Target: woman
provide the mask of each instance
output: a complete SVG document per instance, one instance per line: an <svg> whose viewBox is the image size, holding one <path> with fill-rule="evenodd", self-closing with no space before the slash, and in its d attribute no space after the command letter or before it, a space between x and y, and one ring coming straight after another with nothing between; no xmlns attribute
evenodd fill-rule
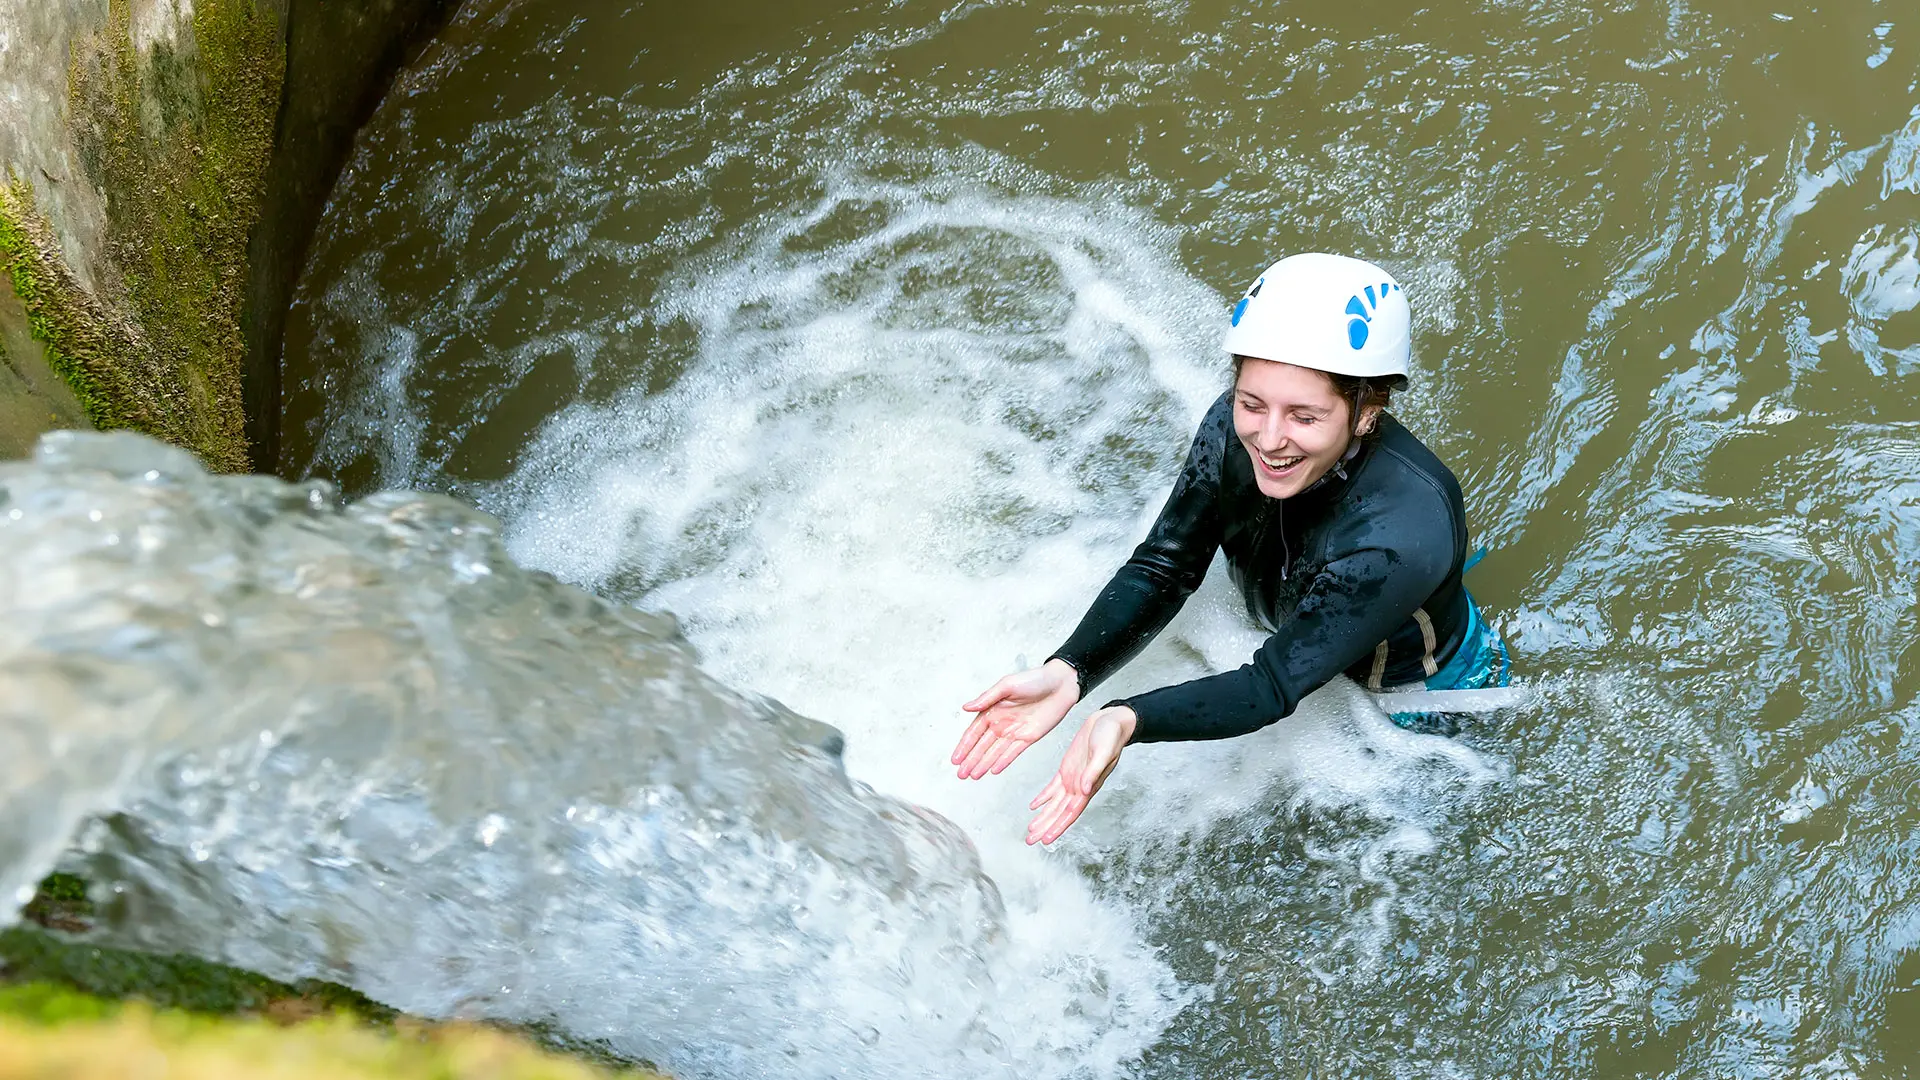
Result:
<svg viewBox="0 0 1920 1080"><path fill-rule="evenodd" d="M1235 383L1206 414L1172 493L1147 538L1109 582L1067 642L1040 667L1006 676L962 708L976 714L951 757L963 779L997 773L1056 726L1083 696L1139 652L1173 617L1221 550L1252 614L1271 634L1247 666L1112 702L1086 718L1050 782L1035 800L1027 842L1051 843L1075 821L1131 742L1221 738L1245 734L1290 715L1302 698L1344 672L1372 690L1414 684L1437 690L1506 685L1508 654L1461 583L1468 545L1460 490L1452 473L1385 410L1392 392L1405 386L1410 354L1410 310L1401 287L1385 271L1360 259L1304 253L1274 263L1236 305L1223 347L1233 356ZM1454 733L1450 717L1395 715L1401 726Z"/></svg>

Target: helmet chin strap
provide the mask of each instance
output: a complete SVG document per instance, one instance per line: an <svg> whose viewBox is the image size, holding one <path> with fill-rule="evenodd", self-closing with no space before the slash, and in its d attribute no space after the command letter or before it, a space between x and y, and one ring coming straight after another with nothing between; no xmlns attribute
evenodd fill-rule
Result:
<svg viewBox="0 0 1920 1080"><path fill-rule="evenodd" d="M1326 473L1302 490L1299 494L1303 495L1319 488L1337 479L1343 481L1349 477L1345 466L1361 452L1361 444L1357 438L1352 440L1340 457Z"/></svg>

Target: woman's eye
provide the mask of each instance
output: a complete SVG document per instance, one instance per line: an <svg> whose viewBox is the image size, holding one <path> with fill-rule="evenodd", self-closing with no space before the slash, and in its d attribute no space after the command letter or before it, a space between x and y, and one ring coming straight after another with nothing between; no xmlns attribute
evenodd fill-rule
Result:
<svg viewBox="0 0 1920 1080"><path fill-rule="evenodd" d="M1308 414L1300 414L1296 416L1296 421L1304 426L1310 426L1318 422L1318 418Z"/></svg>

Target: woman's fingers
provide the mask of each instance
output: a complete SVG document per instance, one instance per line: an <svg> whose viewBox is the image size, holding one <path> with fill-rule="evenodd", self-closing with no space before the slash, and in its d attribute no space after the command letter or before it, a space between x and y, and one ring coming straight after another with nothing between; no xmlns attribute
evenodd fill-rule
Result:
<svg viewBox="0 0 1920 1080"><path fill-rule="evenodd" d="M1015 760L1034 741L1023 734L1002 732L989 725L989 729L960 764L960 776L967 779L978 779L990 774L997 775Z"/></svg>
<svg viewBox="0 0 1920 1080"><path fill-rule="evenodd" d="M993 775L999 775L1032 743L1018 738L1008 738L1003 740L995 753L989 758L987 771Z"/></svg>
<svg viewBox="0 0 1920 1080"><path fill-rule="evenodd" d="M986 730L976 744L960 764L960 777L967 779L979 779L987 774L986 765L1005 741L1006 737L994 730L991 725L987 725Z"/></svg>
<svg viewBox="0 0 1920 1080"><path fill-rule="evenodd" d="M975 761L996 738L991 726L983 716L973 720L956 748L954 763L961 766L962 773L967 771L971 762Z"/></svg>
<svg viewBox="0 0 1920 1080"><path fill-rule="evenodd" d="M1091 798L1117 763L1120 747L1115 740L1105 737L1103 733L1097 733L1089 740L1087 756L1084 766L1075 773L1073 790L1078 794Z"/></svg>
<svg viewBox="0 0 1920 1080"><path fill-rule="evenodd" d="M1044 788L1029 804L1029 810L1037 810L1058 796L1064 793L1064 787L1058 774L1055 774Z"/></svg>
<svg viewBox="0 0 1920 1080"><path fill-rule="evenodd" d="M1058 773L1063 789L1070 794L1088 794L1079 790L1079 778L1089 760L1090 748L1088 741L1090 721L1084 723L1074 736L1062 758Z"/></svg>
<svg viewBox="0 0 1920 1080"><path fill-rule="evenodd" d="M986 690L961 706L964 711L983 712L1012 694L1013 690L1012 685L1014 677L1010 675L999 679Z"/></svg>
<svg viewBox="0 0 1920 1080"><path fill-rule="evenodd" d="M1026 843L1051 844L1076 822L1116 765L1126 738L1125 730L1097 712L1083 724L1066 751L1055 774L1028 808L1039 812L1029 825Z"/></svg>
<svg viewBox="0 0 1920 1080"><path fill-rule="evenodd" d="M1028 747L1044 735L1049 728L1036 722L1031 713L1001 709L979 714L964 734L951 761L961 767L961 776L968 778L978 778L1003 771Z"/></svg>
<svg viewBox="0 0 1920 1080"><path fill-rule="evenodd" d="M1066 751L1059 768L1042 791L1030 804L1029 809L1041 811L1030 824L1026 841L1030 845L1036 843L1049 844L1076 820L1089 798L1072 790L1071 781L1081 770L1084 756L1084 727Z"/></svg>
<svg viewBox="0 0 1920 1080"><path fill-rule="evenodd" d="M1066 792L1062 797L1050 805L1030 824L1027 843L1051 844L1075 822L1090 800L1085 796Z"/></svg>
<svg viewBox="0 0 1920 1080"><path fill-rule="evenodd" d="M990 728L985 716L976 716L967 727L950 758L952 764L960 765L976 747Z"/></svg>
<svg viewBox="0 0 1920 1080"><path fill-rule="evenodd" d="M960 737L950 758L962 779L977 779L1003 772L1029 747L1052 730L1072 704L1070 699L1061 700L1056 687L1049 688L1053 673L1029 671L1003 677L981 694L961 706L976 715Z"/></svg>
<svg viewBox="0 0 1920 1080"><path fill-rule="evenodd" d="M961 705L962 710L976 713L984 711L1003 698L1005 694L1000 683L996 683L990 688Z"/></svg>
<svg viewBox="0 0 1920 1080"><path fill-rule="evenodd" d="M1090 797L1092 793L1091 787L1086 781L1086 776L1092 766L1084 757L1080 761L1070 762L1063 762L1061 771L1064 777L1064 786L1072 794Z"/></svg>
<svg viewBox="0 0 1920 1080"><path fill-rule="evenodd" d="M1117 755L1107 759L1103 765L1092 764L1083 772L1081 792L1089 799L1097 793L1117 764Z"/></svg>

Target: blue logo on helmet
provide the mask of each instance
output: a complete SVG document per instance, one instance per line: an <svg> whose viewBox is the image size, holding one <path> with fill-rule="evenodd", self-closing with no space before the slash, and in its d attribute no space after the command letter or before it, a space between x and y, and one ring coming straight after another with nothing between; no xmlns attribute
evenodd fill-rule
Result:
<svg viewBox="0 0 1920 1080"><path fill-rule="evenodd" d="M1379 286L1377 296L1374 286L1367 286L1362 293L1354 295L1345 307L1346 313L1353 316L1348 325L1348 334L1351 347L1356 351L1362 349L1368 340L1372 315L1390 292L1398 287L1389 282Z"/></svg>
<svg viewBox="0 0 1920 1080"><path fill-rule="evenodd" d="M1258 295L1264 283L1264 278L1262 276L1233 309L1230 325L1237 326L1248 307L1251 299Z"/></svg>

